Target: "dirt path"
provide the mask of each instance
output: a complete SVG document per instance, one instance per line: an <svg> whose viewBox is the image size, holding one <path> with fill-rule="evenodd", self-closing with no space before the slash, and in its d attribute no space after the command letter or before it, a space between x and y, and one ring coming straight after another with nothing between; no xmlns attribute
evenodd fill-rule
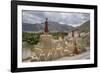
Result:
<svg viewBox="0 0 100 73"><path fill-rule="evenodd" d="M90 57L90 50L87 50L87 51L78 55L77 55L70 57L64 57L56 60L74 60L85 59L89 59Z"/></svg>

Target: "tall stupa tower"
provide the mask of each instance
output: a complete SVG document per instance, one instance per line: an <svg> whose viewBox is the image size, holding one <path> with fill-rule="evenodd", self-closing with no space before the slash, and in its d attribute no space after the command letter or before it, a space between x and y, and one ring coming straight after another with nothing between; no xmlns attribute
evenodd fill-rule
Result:
<svg viewBox="0 0 100 73"><path fill-rule="evenodd" d="M46 17L45 25L44 32L47 33L49 32L48 27L48 19Z"/></svg>
<svg viewBox="0 0 100 73"><path fill-rule="evenodd" d="M49 34L48 31L49 33L48 26L48 20L47 17L44 25L44 34L40 35L40 42L41 48L45 49L49 49L52 48L52 44L53 46L52 41L53 39L52 35Z"/></svg>

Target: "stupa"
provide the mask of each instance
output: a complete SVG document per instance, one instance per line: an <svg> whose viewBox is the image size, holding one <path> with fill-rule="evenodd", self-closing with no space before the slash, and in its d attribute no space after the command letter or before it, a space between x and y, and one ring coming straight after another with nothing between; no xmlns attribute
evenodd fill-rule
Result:
<svg viewBox="0 0 100 73"><path fill-rule="evenodd" d="M80 53L80 49L78 48L76 43L76 39L74 39L74 43L73 41L74 45L73 55L74 54L79 54Z"/></svg>
<svg viewBox="0 0 100 73"><path fill-rule="evenodd" d="M50 49L54 47L52 47L53 45L52 40L53 42L53 36L49 34L48 23L48 19L46 18L44 30L44 34L40 35L40 45L42 49Z"/></svg>

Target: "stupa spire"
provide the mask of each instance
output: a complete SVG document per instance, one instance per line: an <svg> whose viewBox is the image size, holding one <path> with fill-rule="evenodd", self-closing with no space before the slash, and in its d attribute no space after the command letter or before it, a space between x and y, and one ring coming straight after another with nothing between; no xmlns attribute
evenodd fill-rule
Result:
<svg viewBox="0 0 100 73"><path fill-rule="evenodd" d="M48 27L48 18L46 18L45 25L44 32L47 32L45 33L49 32Z"/></svg>

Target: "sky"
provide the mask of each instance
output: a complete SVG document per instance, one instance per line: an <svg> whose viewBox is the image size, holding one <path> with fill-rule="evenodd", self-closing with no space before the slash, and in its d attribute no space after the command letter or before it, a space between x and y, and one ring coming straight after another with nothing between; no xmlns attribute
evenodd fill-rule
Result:
<svg viewBox="0 0 100 73"><path fill-rule="evenodd" d="M48 22L57 22L61 24L66 24L74 27L78 26L87 21L90 20L90 14L89 13L85 13L71 12L52 12L40 11L26 10L22 10L22 22L25 23L33 24L37 23L41 23L45 22L46 18L48 18Z"/></svg>

